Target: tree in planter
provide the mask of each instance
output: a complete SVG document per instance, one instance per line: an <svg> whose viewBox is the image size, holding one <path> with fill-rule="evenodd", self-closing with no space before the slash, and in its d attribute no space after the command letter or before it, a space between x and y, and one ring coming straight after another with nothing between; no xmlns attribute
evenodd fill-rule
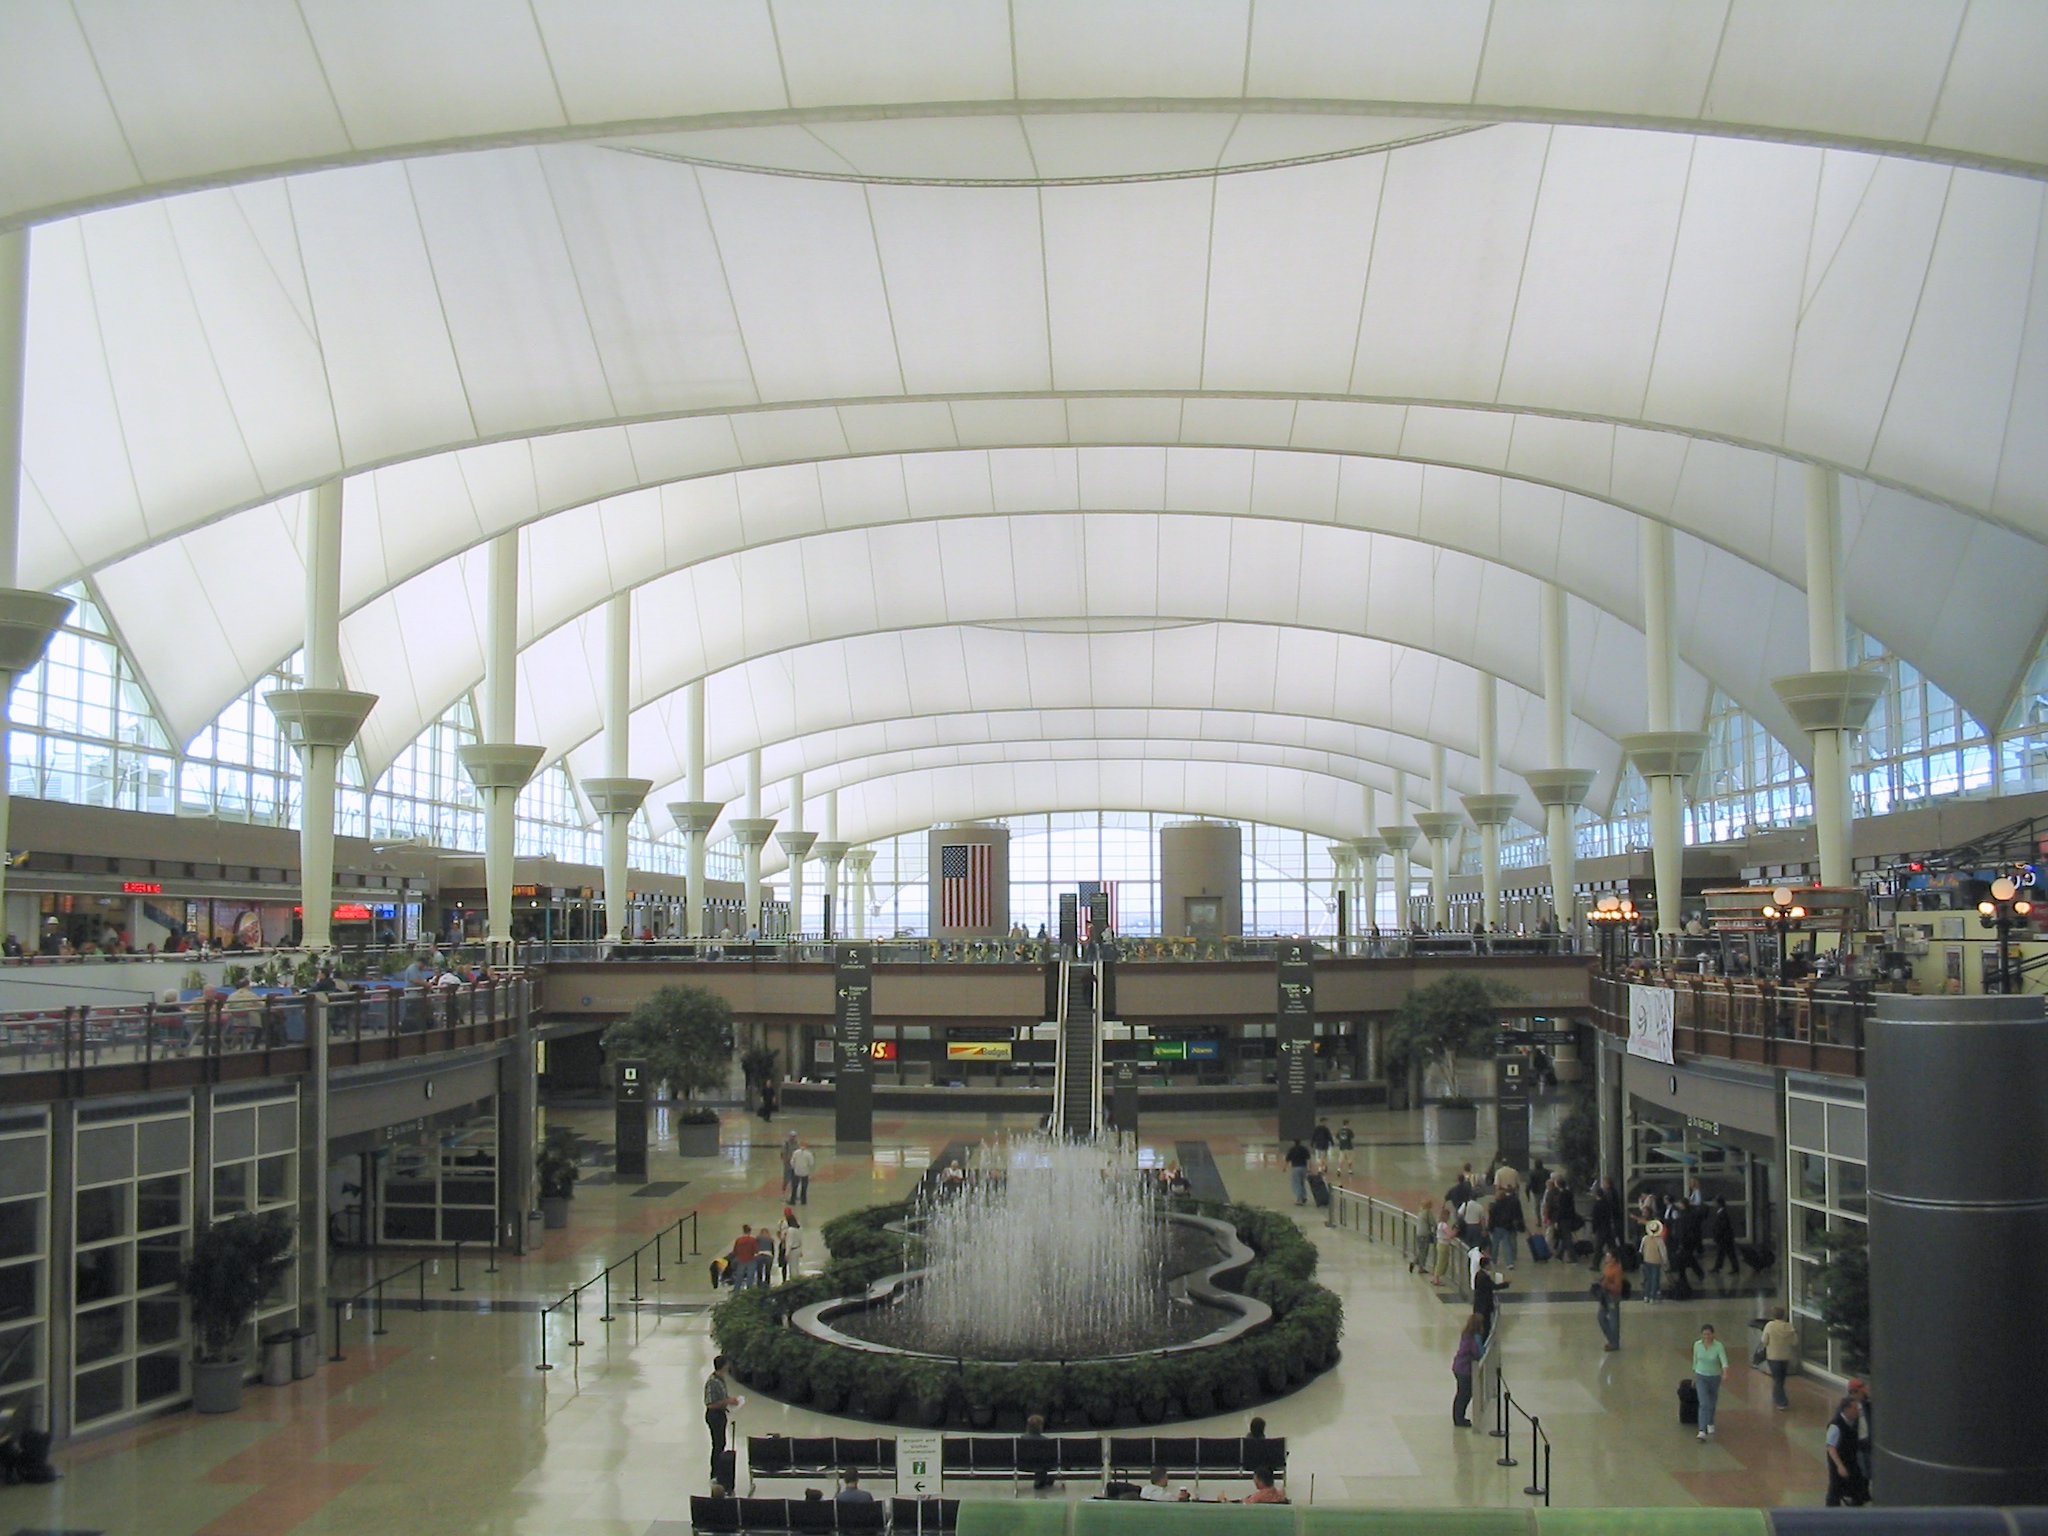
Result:
<svg viewBox="0 0 2048 1536"><path fill-rule="evenodd" d="M1593 1093L1582 1088L1575 1096L1570 1108L1560 1121L1555 1134L1553 1153L1572 1186L1582 1189L1590 1187L1597 1175L1599 1162L1599 1133L1597 1107Z"/></svg>
<svg viewBox="0 0 2048 1536"><path fill-rule="evenodd" d="M196 1236L181 1284L189 1300L199 1362L194 1382L194 1405L206 1412L232 1411L240 1405L244 1361L233 1354L257 1310L277 1287L293 1260L294 1222L290 1212L239 1215L207 1226Z"/></svg>
<svg viewBox="0 0 2048 1536"><path fill-rule="evenodd" d="M574 1187L580 1176L576 1133L566 1127L556 1126L548 1130L536 1154L535 1171L537 1190L546 1225L559 1229L567 1224L567 1203L573 1196Z"/></svg>
<svg viewBox="0 0 2048 1536"><path fill-rule="evenodd" d="M601 1043L609 1059L642 1058L657 1081L667 1081L672 1095L686 1101L725 1084L733 1048L733 1013L725 999L699 987L663 987L646 998L624 1019L607 1028ZM685 1109L684 1123L702 1123L705 1118L717 1119L714 1112L701 1106Z"/></svg>
<svg viewBox="0 0 2048 1536"><path fill-rule="evenodd" d="M1830 1231L1819 1239L1823 1260L1814 1280L1824 1327L1842 1346L1842 1364L1847 1374L1860 1374L1870 1370L1870 1275L1867 1236L1858 1230Z"/></svg>
<svg viewBox="0 0 2048 1536"><path fill-rule="evenodd" d="M1458 1089L1457 1062L1461 1054L1490 1053L1491 1043L1499 1028L1497 1007L1514 996L1512 988L1465 973L1455 973L1410 994L1393 1014L1384 1038L1389 1066L1412 1073L1411 1102L1418 1100L1430 1068L1435 1068L1447 1089L1439 1102L1450 1107L1470 1107L1471 1103Z"/></svg>

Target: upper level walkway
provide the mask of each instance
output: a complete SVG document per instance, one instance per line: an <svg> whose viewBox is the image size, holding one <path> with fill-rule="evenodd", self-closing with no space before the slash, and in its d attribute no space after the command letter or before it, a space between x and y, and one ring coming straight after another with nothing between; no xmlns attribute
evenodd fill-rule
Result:
<svg viewBox="0 0 2048 1536"><path fill-rule="evenodd" d="M1631 987L1657 987L1673 994L1672 1052L1813 1072L1862 1077L1866 1026L1881 987L1872 983L1834 980L1781 982L1769 979L1703 976L1661 968L1639 967L1591 974L1590 987L1595 1020L1602 1029L1625 1039L1630 1035Z"/></svg>

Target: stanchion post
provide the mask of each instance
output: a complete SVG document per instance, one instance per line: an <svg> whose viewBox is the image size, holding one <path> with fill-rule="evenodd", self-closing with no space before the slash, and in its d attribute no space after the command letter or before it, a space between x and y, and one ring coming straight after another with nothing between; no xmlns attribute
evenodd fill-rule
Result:
<svg viewBox="0 0 2048 1536"><path fill-rule="evenodd" d="M384 1284L381 1280L376 1283L374 1295L373 1327L372 1332L373 1336L383 1336L387 1331L384 1325L384 1304L383 1300Z"/></svg>
<svg viewBox="0 0 2048 1536"><path fill-rule="evenodd" d="M657 1232L654 1245L655 1249L655 1266L654 1283L659 1286L665 1283L662 1252L663 1239L666 1234L666 1229Z"/></svg>
<svg viewBox="0 0 2048 1536"><path fill-rule="evenodd" d="M550 1307L543 1310L539 1315L540 1337L540 1359L536 1369L542 1372L550 1371L554 1368L548 1360L548 1315L556 1308Z"/></svg>
<svg viewBox="0 0 2048 1536"><path fill-rule="evenodd" d="M465 1289L462 1282L461 1259L463 1242L459 1239L454 1246L454 1282L451 1288L451 1293L459 1293Z"/></svg>
<svg viewBox="0 0 2048 1536"><path fill-rule="evenodd" d="M699 1232L698 1213L693 1210L687 1216L691 1229L691 1257L699 1257ZM681 1241L679 1232L677 1240Z"/></svg>
<svg viewBox="0 0 2048 1536"><path fill-rule="evenodd" d="M636 1249L632 1256L633 1286L629 1301L636 1304L644 1302L645 1298L641 1292L639 1256L640 1250Z"/></svg>
<svg viewBox="0 0 2048 1536"><path fill-rule="evenodd" d="M337 1363L344 1360L341 1334L344 1308L348 1304L343 1301L337 1300L331 1303L333 1316L333 1352L330 1357L330 1363Z"/></svg>
<svg viewBox="0 0 2048 1536"><path fill-rule="evenodd" d="M1489 1432L1489 1437L1503 1440L1507 1436L1506 1414L1503 1402L1503 1384L1499 1369L1496 1364L1493 1374L1493 1404L1495 1416L1494 1426Z"/></svg>
<svg viewBox="0 0 2048 1536"><path fill-rule="evenodd" d="M417 1267L417 1290L416 1311L424 1312L427 1271L426 1261L422 1260Z"/></svg>
<svg viewBox="0 0 2048 1536"><path fill-rule="evenodd" d="M1543 1446L1543 1461L1542 1496L1545 1508L1551 1507L1551 1447L1546 1437Z"/></svg>
<svg viewBox="0 0 2048 1536"><path fill-rule="evenodd" d="M610 1277L611 1270L608 1268L603 1271L602 1277L604 1300L603 1312L598 1320L602 1323L609 1323L615 1320L612 1308Z"/></svg>
<svg viewBox="0 0 2048 1536"><path fill-rule="evenodd" d="M488 1251L486 1274L498 1274L498 1267L496 1263L496 1256L499 1246L500 1232L499 1225L495 1221L493 1225L491 1243Z"/></svg>
<svg viewBox="0 0 2048 1536"><path fill-rule="evenodd" d="M1536 1496L1544 1493L1545 1489L1537 1480L1538 1454L1538 1439L1540 1428L1540 1416L1531 1416L1530 1456L1532 1472L1532 1482L1523 1490L1526 1496Z"/></svg>
<svg viewBox="0 0 2048 1536"><path fill-rule="evenodd" d="M1502 1467L1513 1467L1520 1464L1512 1455L1512 1438L1511 1433L1503 1440L1502 1453L1496 1460L1496 1465ZM1504 1390L1504 1401L1511 1416L1513 1410L1512 1393Z"/></svg>
<svg viewBox="0 0 2048 1536"><path fill-rule="evenodd" d="M584 1343L580 1336L580 1287L571 1292L572 1316L572 1337L568 1345L572 1348L582 1348Z"/></svg>

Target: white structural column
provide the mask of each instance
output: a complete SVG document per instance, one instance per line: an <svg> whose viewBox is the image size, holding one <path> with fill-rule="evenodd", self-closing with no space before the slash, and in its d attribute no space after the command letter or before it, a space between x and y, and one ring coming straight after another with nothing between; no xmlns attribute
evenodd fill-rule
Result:
<svg viewBox="0 0 2048 1536"><path fill-rule="evenodd" d="M821 934L828 940L845 936L848 932L843 891L840 884L842 864L849 846L838 837L838 791L834 789L827 792L822 801L822 836L812 850L824 867L821 908L829 902L829 924L821 920Z"/></svg>
<svg viewBox="0 0 2048 1536"><path fill-rule="evenodd" d="M514 530L496 536L488 548L485 670L481 742L459 748L457 758L483 801L485 813L485 881L487 904L487 941L494 963L511 960L516 799L536 769L545 749L516 743L516 678L519 536Z"/></svg>
<svg viewBox="0 0 2048 1536"><path fill-rule="evenodd" d="M794 941L804 935L804 863L816 839L816 833L804 828L804 776L798 771L790 779L789 804L789 826L776 836L789 863L790 881L789 914L789 937Z"/></svg>
<svg viewBox="0 0 2048 1536"><path fill-rule="evenodd" d="M862 940L867 939L869 884L876 851L870 848L852 848L846 855L850 917L848 932L851 938Z"/></svg>
<svg viewBox="0 0 2048 1536"><path fill-rule="evenodd" d="M761 817L762 791L760 751L755 749L748 752L745 761L745 816L730 823L732 831L743 852L746 926L748 933L759 935L761 921L761 850L772 834L775 824L774 819Z"/></svg>
<svg viewBox="0 0 2048 1536"><path fill-rule="evenodd" d="M1448 887L1452 840L1461 829L1461 816L1446 809L1446 750L1441 744L1432 744L1429 749L1430 773L1430 810L1415 814L1415 823L1431 843L1430 918L1433 927L1448 928Z"/></svg>
<svg viewBox="0 0 2048 1536"><path fill-rule="evenodd" d="M1361 786L1361 812L1366 834L1352 842L1358 856L1359 920L1357 925L1360 931L1369 933L1377 924L1377 901L1379 882L1379 861L1387 853L1387 844L1377 832L1377 792L1373 786Z"/></svg>
<svg viewBox="0 0 2048 1536"><path fill-rule="evenodd" d="M1647 662L1646 693L1647 731L1623 737L1621 744L1649 787L1653 874L1656 894L1656 931L1661 936L1677 935L1682 927L1683 859L1682 797L1685 785L1697 771L1708 741L1704 733L1675 728L1676 658L1673 610L1675 563L1673 530L1665 523L1646 518L1640 524L1641 573Z"/></svg>
<svg viewBox="0 0 2048 1536"><path fill-rule="evenodd" d="M705 938L705 854L708 837L724 805L704 799L706 729L704 683L700 678L686 685L683 694L685 722L685 801L670 802L667 808L685 840L686 870L685 938Z"/></svg>
<svg viewBox="0 0 2048 1536"><path fill-rule="evenodd" d="M1532 793L1546 813L1546 843L1551 875L1551 906L1561 933L1576 933L1578 916L1575 887L1576 815L1597 778L1595 771L1567 766L1570 735L1570 691L1568 614L1564 590L1553 584L1543 586L1540 613L1541 660L1545 702L1548 767L1524 775Z"/></svg>
<svg viewBox="0 0 2048 1536"><path fill-rule="evenodd" d="M603 823L605 934L614 943L631 937L628 856L631 817L640 810L653 785L650 779L628 777L632 627L632 598L629 591L615 594L606 602L606 664L604 684L603 733L606 772L604 777L584 780L583 789Z"/></svg>
<svg viewBox="0 0 2048 1536"><path fill-rule="evenodd" d="M1357 932L1353 892L1354 886L1353 876L1354 856L1349 843L1340 841L1327 844L1326 850L1332 862L1331 900L1334 913L1340 897L1345 911L1345 935Z"/></svg>
<svg viewBox="0 0 2048 1536"><path fill-rule="evenodd" d="M1461 797L1468 817L1481 833L1482 921L1489 930L1499 929L1502 921L1500 901L1500 850L1502 830L1513 814L1517 797L1498 793L1498 714L1497 681L1492 674L1480 674L1478 695L1479 793Z"/></svg>
<svg viewBox="0 0 2048 1536"><path fill-rule="evenodd" d="M300 758L302 773L301 875L302 943L311 951L330 946L334 875L334 817L339 759L376 702L375 696L342 688L339 642L343 483L337 478L315 487L308 498L306 551L305 628L305 686L271 691L263 698Z"/></svg>
<svg viewBox="0 0 2048 1536"><path fill-rule="evenodd" d="M35 665L73 604L51 593L18 589L19 497L24 393L29 237L27 229L0 231L0 708L4 708L17 678ZM11 773L8 757L8 731L0 727L0 851L6 847ZM0 902L4 902L7 859L0 855Z"/></svg>
<svg viewBox="0 0 2048 1536"><path fill-rule="evenodd" d="M1396 902L1396 930L1405 933L1410 926L1409 904L1412 881L1410 853L1420 834L1418 828L1400 821L1407 813L1407 774L1402 769L1393 772L1392 798L1394 822L1378 827L1381 839L1392 856L1392 877Z"/></svg>
<svg viewBox="0 0 2048 1536"><path fill-rule="evenodd" d="M1773 679L1773 688L1809 738L1819 880L1824 886L1841 887L1852 883L1852 803L1848 778L1857 734L1863 730L1885 683L1881 675L1845 668L1846 626L1840 598L1841 548L1839 476L1830 468L1806 466L1805 542L1810 671Z"/></svg>

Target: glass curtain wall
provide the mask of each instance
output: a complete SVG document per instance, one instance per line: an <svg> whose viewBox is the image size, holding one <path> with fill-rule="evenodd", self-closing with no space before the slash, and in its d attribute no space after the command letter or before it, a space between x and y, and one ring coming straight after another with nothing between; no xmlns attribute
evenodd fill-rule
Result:
<svg viewBox="0 0 2048 1536"><path fill-rule="evenodd" d="M0 1408L40 1397L47 1389L48 1369L50 1132L46 1110L13 1113L0 1120Z"/></svg>
<svg viewBox="0 0 2048 1536"><path fill-rule="evenodd" d="M1838 1376L1853 1375L1840 1342L1829 1335L1821 1319L1818 1279L1825 1257L1824 1237L1868 1239L1866 1114L1860 1081L1789 1076L1786 1094L1786 1146L1789 1160L1787 1242L1792 1317L1799 1331L1803 1359Z"/></svg>

